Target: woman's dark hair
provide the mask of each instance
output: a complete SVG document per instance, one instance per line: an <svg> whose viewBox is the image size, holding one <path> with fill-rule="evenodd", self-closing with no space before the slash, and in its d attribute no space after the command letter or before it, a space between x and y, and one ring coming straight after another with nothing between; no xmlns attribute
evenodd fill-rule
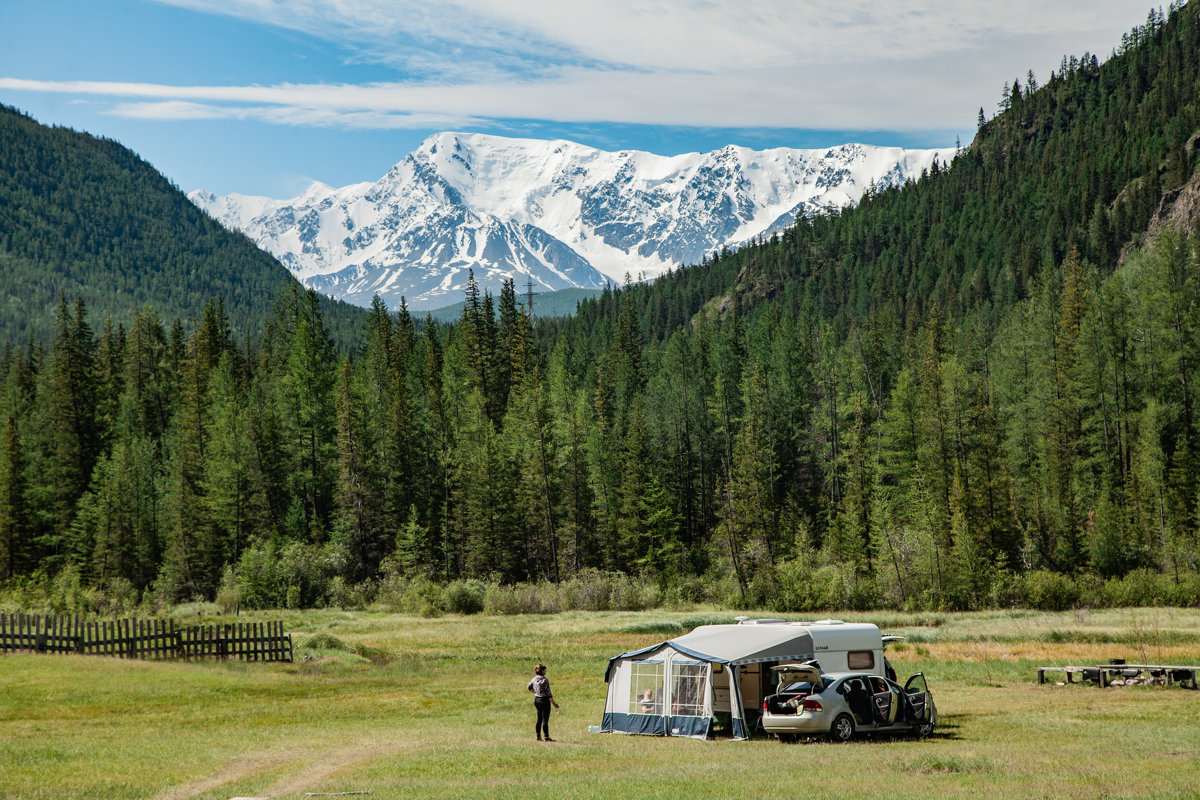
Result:
<svg viewBox="0 0 1200 800"><path fill-rule="evenodd" d="M543 675L546 670L546 665L538 663L540 664L535 665L535 675Z"/></svg>

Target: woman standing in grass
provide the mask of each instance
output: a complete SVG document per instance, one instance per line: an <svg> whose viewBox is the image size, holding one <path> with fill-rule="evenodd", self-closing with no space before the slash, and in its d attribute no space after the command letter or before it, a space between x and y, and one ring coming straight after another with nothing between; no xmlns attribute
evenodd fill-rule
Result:
<svg viewBox="0 0 1200 800"><path fill-rule="evenodd" d="M534 694L534 703L537 716L535 727L538 741L555 741L550 737L548 724L552 706L559 709L559 705L553 698L549 682L546 676L546 666L538 663L535 667L535 673L527 688Z"/></svg>

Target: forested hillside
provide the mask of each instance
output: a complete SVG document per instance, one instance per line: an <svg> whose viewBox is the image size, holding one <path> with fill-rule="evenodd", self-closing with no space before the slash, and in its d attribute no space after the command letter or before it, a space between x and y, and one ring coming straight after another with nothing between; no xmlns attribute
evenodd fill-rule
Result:
<svg viewBox="0 0 1200 800"><path fill-rule="evenodd" d="M128 327L137 308L152 306L166 319L182 318L188 324L210 297L223 298L232 327L241 334L260 335L273 298L295 282L285 268L243 236L231 233L194 207L187 197L152 167L122 145L63 128L49 128L11 108L0 105L0 308L0 342L22 342L31 336L49 342L60 295L83 298L96 318L108 316ZM360 324L361 311L323 300L327 318L338 339L349 344L351 331Z"/></svg>
<svg viewBox="0 0 1200 800"><path fill-rule="evenodd" d="M1028 298L1045 268L1061 264L1072 248L1103 275L1110 274L1127 245L1144 233L1157 209L1194 175L1200 155L1194 136L1200 129L1200 40L1194 26L1196 2L1165 19L1153 11L1146 24L1126 35L1113 57L1101 64L1095 54L1066 58L1041 86L1032 72L1005 84L996 117L987 120L982 108L977 139L954 160L953 169L943 164L923 181L867 195L860 204L839 214L808 218L774 241L724 254L667 280L636 287L619 302L632 303L641 332L652 342L666 338L714 298L725 297L735 285L746 309L767 298L784 303L793 313L806 304L842 331L879 314L903 327L937 309L958 319L972 315L991 330L1014 302ZM585 331L618 312L615 298L584 304L578 326Z"/></svg>
<svg viewBox="0 0 1200 800"><path fill-rule="evenodd" d="M1200 246L1193 206L1200 194L1196 134L1200 127L1200 4L1151 15L1108 61L1071 57L1040 87L1029 77L1006 88L1000 111L958 157L915 184L875 193L853 210L800 222L783 236L584 303L578 319L529 322L510 283L496 299L470 287L459 323L420 326L375 304L356 353L336 353L314 295L295 293L279 301L260 344L234 338L221 308L213 303L187 338L145 311L125 330L95 330L83 306L60 306L53 345L10 350L3 359L5 439L0 454L0 570L18 603L54 580L101 587L107 596L179 598L225 596L255 605L363 602L388 595L428 610L477 586L439 594L433 584L481 578L498 608L529 608L547 594L581 607L697 599L786 610L846 607L970 608L1005 604L1200 603L1197 369L1200 358ZM522 595L495 587L539 580L560 586Z"/></svg>

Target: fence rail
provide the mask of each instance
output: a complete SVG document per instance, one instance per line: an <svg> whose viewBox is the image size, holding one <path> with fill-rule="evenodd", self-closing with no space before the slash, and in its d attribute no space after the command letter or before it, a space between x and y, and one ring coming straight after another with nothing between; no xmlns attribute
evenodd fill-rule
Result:
<svg viewBox="0 0 1200 800"><path fill-rule="evenodd" d="M235 658L250 661L293 661L291 635L284 633L283 622L243 623L179 626L171 619L87 621L71 616L0 614L0 652L27 651L46 653L73 653L147 659Z"/></svg>

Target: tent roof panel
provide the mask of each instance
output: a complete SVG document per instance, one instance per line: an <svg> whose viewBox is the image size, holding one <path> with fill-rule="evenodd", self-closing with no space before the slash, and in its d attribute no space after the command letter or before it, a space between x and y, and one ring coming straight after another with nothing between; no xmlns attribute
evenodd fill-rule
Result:
<svg viewBox="0 0 1200 800"><path fill-rule="evenodd" d="M736 664L787 658L800 658L813 656L812 637L807 629L788 625L741 625L731 624L702 626L685 635L644 648L614 656L609 662L651 653L668 646L683 654L711 662Z"/></svg>
<svg viewBox="0 0 1200 800"><path fill-rule="evenodd" d="M800 658L813 655L813 641L807 629L788 625L740 625L732 624L702 626L667 643L681 651L706 656L708 660L734 664L746 663L792 657Z"/></svg>

